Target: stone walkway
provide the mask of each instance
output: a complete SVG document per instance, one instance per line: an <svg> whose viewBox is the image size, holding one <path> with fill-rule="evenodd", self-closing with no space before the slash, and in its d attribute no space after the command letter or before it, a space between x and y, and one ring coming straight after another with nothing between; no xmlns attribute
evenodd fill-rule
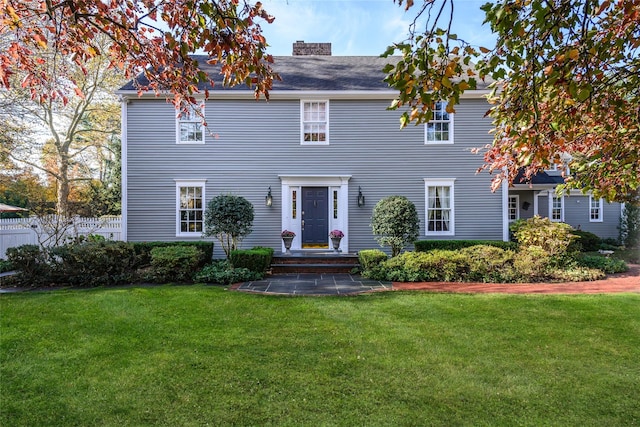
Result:
<svg viewBox="0 0 640 427"><path fill-rule="evenodd" d="M245 292L290 295L347 295L373 291L392 290L392 283L365 279L357 275L345 274L330 274L292 273L290 274L278 274L269 276L262 280L247 282L234 285L230 289Z"/></svg>

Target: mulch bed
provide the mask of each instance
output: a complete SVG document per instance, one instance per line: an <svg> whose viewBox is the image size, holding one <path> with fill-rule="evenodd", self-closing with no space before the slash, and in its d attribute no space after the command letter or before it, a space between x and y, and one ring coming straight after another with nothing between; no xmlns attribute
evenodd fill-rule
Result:
<svg viewBox="0 0 640 427"><path fill-rule="evenodd" d="M525 293L536 294L588 294L633 292L640 293L640 264L629 264L630 269L626 272L610 275L601 280L581 282L555 283L529 283L507 284L475 283L445 282L417 282L413 283L393 282L393 290L415 290L451 293L492 293L521 294Z"/></svg>

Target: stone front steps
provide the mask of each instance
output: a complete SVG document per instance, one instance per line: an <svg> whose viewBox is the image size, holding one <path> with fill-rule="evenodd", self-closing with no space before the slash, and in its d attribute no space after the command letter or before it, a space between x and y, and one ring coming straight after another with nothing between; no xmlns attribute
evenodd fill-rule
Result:
<svg viewBox="0 0 640 427"><path fill-rule="evenodd" d="M355 268L359 266L357 254L337 253L327 249L313 250L294 251L290 254L274 254L271 266L271 274L299 273L316 273L320 274L327 273L349 273Z"/></svg>

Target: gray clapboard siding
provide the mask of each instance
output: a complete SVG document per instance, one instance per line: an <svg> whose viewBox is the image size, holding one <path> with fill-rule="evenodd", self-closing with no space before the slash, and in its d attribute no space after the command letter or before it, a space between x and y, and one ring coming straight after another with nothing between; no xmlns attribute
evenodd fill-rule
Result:
<svg viewBox="0 0 640 427"><path fill-rule="evenodd" d="M245 241L244 246L264 245L280 249L281 214L280 174L352 175L349 185L349 234L351 251L377 247L370 228L371 211L379 199L394 194L405 195L416 204L422 225L421 238L425 238L425 178L455 178L455 235L449 238L502 239L501 192L490 193L490 175L476 175L476 170L482 163L482 156L471 154L470 149L490 143L490 120L482 118L488 106L484 100L465 100L458 106L454 121L455 143L447 145L424 145L424 125L399 129L399 112L387 111L388 100L330 100L330 146L304 146L300 144L300 102L296 100L263 101L241 100L213 100L206 103L206 118L214 137L207 135L204 145L176 145L175 111L164 100L134 99L129 102L127 111L128 175L128 239L133 241L146 240L185 240L175 236L175 179L206 179L206 201L219 194L230 193L244 196L255 206L254 232ZM271 208L264 207L264 198L270 185L275 201ZM366 206L361 208L355 203L360 185L366 198Z"/></svg>
<svg viewBox="0 0 640 427"><path fill-rule="evenodd" d="M582 196L572 195L564 199L565 213L565 221L577 229L591 232L602 238L618 238L619 231L618 229L621 211L621 207L619 203L609 203L603 202L603 222L590 222L590 215L589 196Z"/></svg>

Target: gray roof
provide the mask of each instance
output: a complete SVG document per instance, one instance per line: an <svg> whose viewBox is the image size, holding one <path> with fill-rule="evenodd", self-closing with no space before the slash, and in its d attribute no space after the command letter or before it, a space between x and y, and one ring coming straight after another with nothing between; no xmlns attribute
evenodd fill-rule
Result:
<svg viewBox="0 0 640 427"><path fill-rule="evenodd" d="M272 91L383 91L391 89L384 81L385 75L382 70L385 65L390 63L394 64L399 61L400 57L392 57L386 58L375 56L332 56L310 55L308 56L275 56L272 67L281 77L282 81L274 81ZM215 90L249 90L247 86L243 84L228 88L222 86L219 71L219 67L207 64L207 56L194 56L200 65L216 81ZM119 90L137 90L131 81ZM208 84L201 84L200 89L212 89ZM145 83L146 79L140 79L141 84Z"/></svg>
<svg viewBox="0 0 640 427"><path fill-rule="evenodd" d="M518 174L516 176L513 181L514 184L525 184L538 185L543 184L554 185L563 184L565 181L563 177L559 175L555 175L549 174L544 171L540 171L531 177L532 178L528 181L525 179L523 170L519 170Z"/></svg>

